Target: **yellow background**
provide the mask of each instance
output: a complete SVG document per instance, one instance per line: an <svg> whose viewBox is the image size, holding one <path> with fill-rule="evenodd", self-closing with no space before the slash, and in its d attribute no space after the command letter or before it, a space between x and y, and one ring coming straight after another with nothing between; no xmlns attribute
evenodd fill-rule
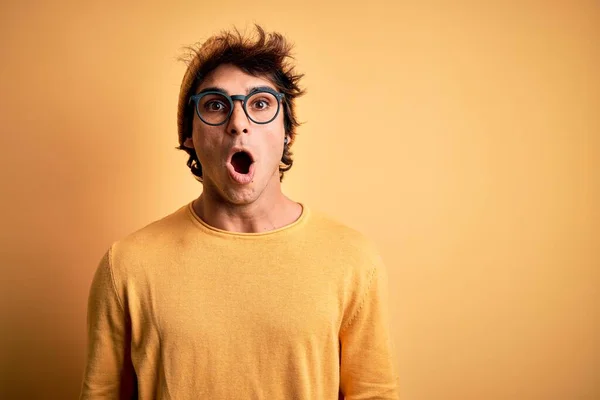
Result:
<svg viewBox="0 0 600 400"><path fill-rule="evenodd" d="M296 45L297 64L309 92L297 104L302 125L295 148L296 163L284 182L285 193L364 232L378 243L391 274L393 326L403 398L423 400L516 399L600 399L600 5L597 1L361 2L229 1L177 2L3 2L0 11L0 148L1 384L0 399L71 399L78 395L85 354L85 309L90 280L100 258L111 242L185 204L202 190L185 165L185 154L176 150L176 103L184 65L176 61L182 47L204 39L221 29L258 23L287 35Z"/></svg>

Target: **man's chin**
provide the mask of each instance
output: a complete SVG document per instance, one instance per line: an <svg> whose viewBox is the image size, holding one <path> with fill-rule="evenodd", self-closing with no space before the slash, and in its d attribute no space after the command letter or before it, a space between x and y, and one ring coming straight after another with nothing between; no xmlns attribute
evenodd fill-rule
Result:
<svg viewBox="0 0 600 400"><path fill-rule="evenodd" d="M256 187L252 184L242 185L244 186L234 185L229 185L223 188L224 201L234 205L240 206L247 205L254 203L259 197L261 192L256 190Z"/></svg>
<svg viewBox="0 0 600 400"><path fill-rule="evenodd" d="M204 191L211 193L205 193L213 198L218 198L218 202L238 206L242 206L251 204L255 202L261 197L269 192L268 187L274 182L261 180L255 175L250 183L240 184L233 179L227 173L223 175L218 183L211 180L210 184L204 184ZM274 175L273 181L277 178L278 183L278 174L276 178Z"/></svg>

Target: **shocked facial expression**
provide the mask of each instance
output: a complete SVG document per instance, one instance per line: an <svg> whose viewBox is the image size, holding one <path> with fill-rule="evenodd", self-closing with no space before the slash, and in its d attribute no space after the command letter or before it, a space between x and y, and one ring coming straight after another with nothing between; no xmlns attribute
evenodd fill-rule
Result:
<svg viewBox="0 0 600 400"><path fill-rule="evenodd" d="M279 167L284 148L285 131L283 105L274 84L267 77L249 75L234 65L224 64L209 73L194 92L198 95L204 95L196 102L198 111L194 110L192 137L185 140L184 145L194 149L202 166L204 191L208 191L222 201L236 205L249 204L257 200L267 189L280 190L279 179ZM246 113L241 102L248 95L253 95L246 100ZM227 98L219 93L233 97L233 108Z"/></svg>

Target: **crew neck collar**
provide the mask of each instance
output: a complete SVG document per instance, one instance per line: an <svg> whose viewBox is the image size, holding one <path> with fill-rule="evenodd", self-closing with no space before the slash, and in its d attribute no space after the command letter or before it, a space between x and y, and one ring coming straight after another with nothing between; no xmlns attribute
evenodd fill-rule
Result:
<svg viewBox="0 0 600 400"><path fill-rule="evenodd" d="M194 224L207 233L218 236L224 237L228 237L249 238L247 239L270 237L293 232L306 223L309 217L310 211L303 203L299 202L302 209L300 216L292 223L276 229L263 232L254 232L250 233L229 231L211 226L199 217L193 208L193 201L191 201L186 205L186 210L188 215L194 223Z"/></svg>

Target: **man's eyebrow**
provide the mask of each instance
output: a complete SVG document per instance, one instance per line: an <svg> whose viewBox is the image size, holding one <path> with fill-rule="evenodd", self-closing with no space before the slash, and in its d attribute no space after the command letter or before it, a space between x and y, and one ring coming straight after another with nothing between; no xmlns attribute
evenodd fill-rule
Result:
<svg viewBox="0 0 600 400"><path fill-rule="evenodd" d="M248 94L259 91L266 90L275 90L275 89L269 86L264 85L262 86L256 86L248 88L246 93Z"/></svg>
<svg viewBox="0 0 600 400"><path fill-rule="evenodd" d="M203 89L196 94L206 93L204 92L214 91L219 92L225 94L227 94L227 92L224 88L215 86L211 86L213 87L208 87Z"/></svg>

